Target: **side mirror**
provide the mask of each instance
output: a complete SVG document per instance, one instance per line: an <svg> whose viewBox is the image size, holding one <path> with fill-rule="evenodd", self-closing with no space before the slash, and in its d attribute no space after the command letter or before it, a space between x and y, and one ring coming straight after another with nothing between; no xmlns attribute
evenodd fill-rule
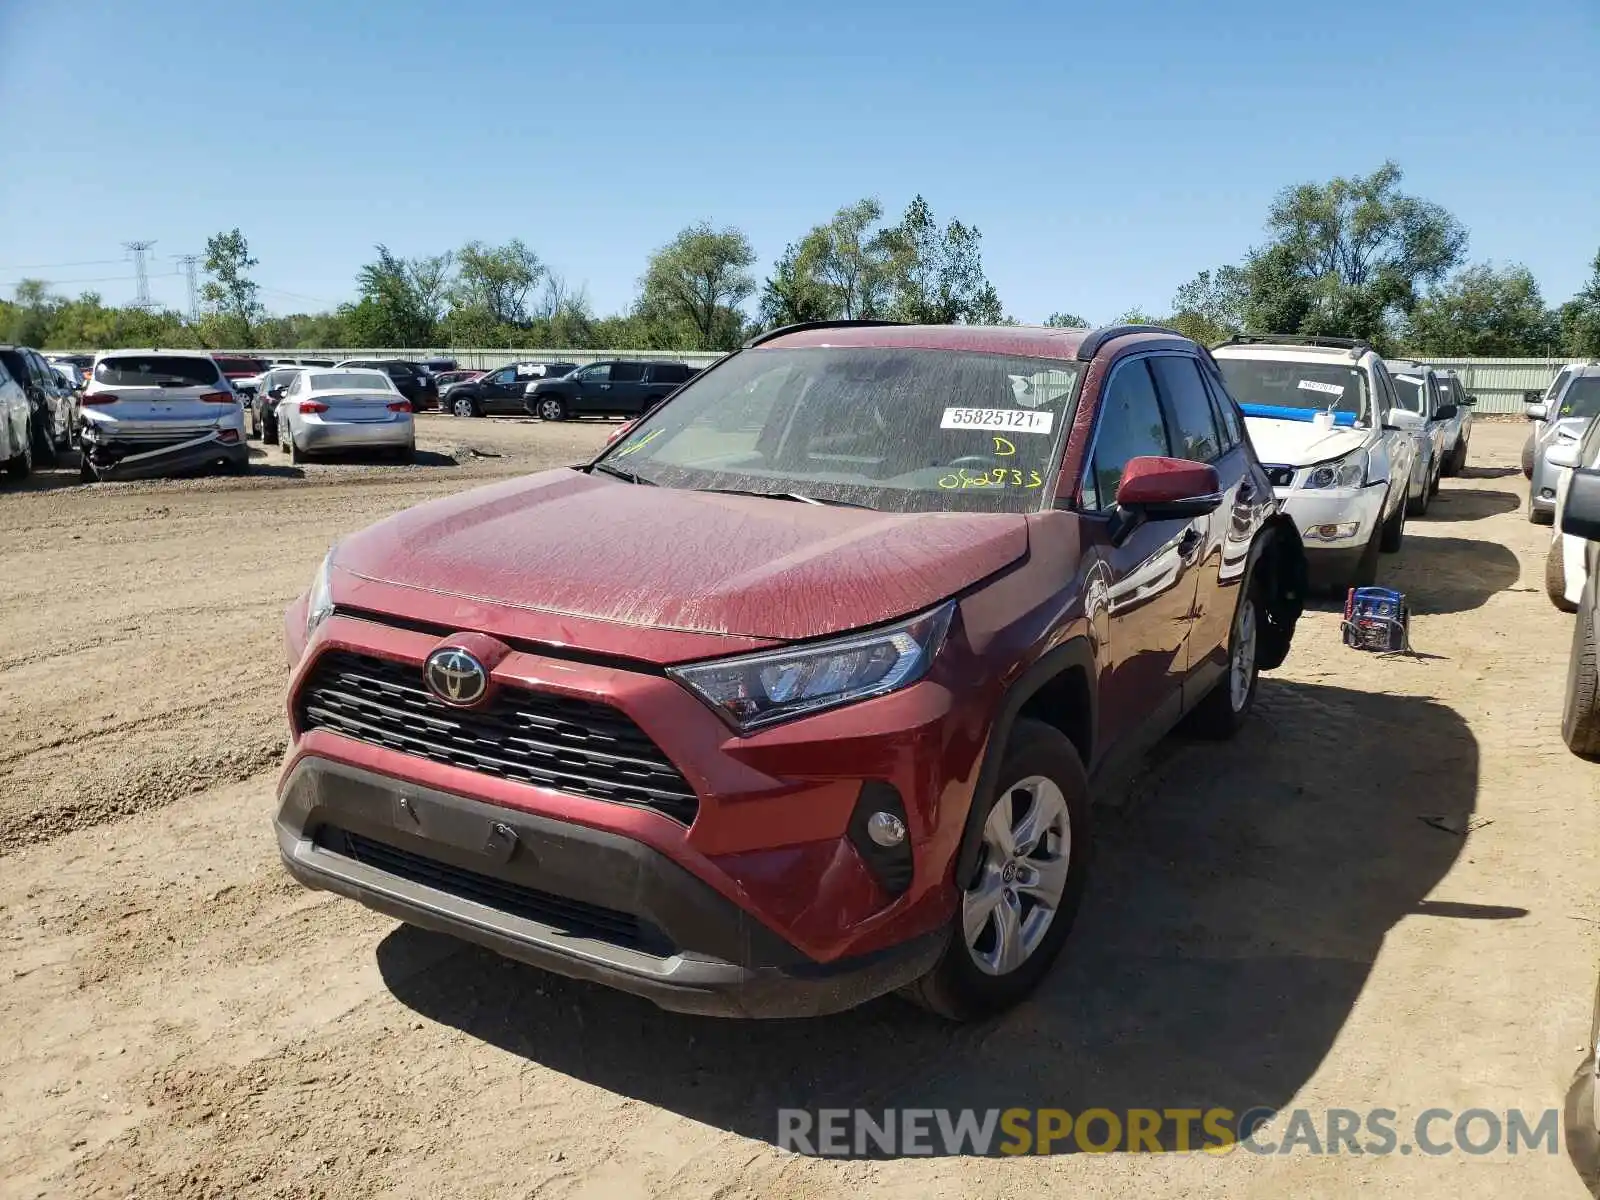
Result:
<svg viewBox="0 0 1600 1200"><path fill-rule="evenodd" d="M1208 514L1216 509L1222 502L1221 485L1216 470L1209 465L1182 459L1150 456L1131 459L1127 464L1117 490L1116 499L1119 508L1149 520L1190 519Z"/></svg>
<svg viewBox="0 0 1600 1200"><path fill-rule="evenodd" d="M1525 410L1525 415L1528 420L1535 421L1544 421L1547 417L1547 406L1542 403L1529 403Z"/></svg>
<svg viewBox="0 0 1600 1200"><path fill-rule="evenodd" d="M1469 407L1475 407L1478 402L1478 397L1475 395L1466 395L1462 401L1463 404Z"/></svg>
<svg viewBox="0 0 1600 1200"><path fill-rule="evenodd" d="M1561 533L1591 541L1600 541L1600 470L1589 468L1575 471L1571 479L1561 519Z"/></svg>
<svg viewBox="0 0 1600 1200"><path fill-rule="evenodd" d="M1452 404L1447 404L1440 407L1435 414L1435 420L1442 421L1446 421L1453 420L1457 415L1459 411L1459 406Z"/></svg>
<svg viewBox="0 0 1600 1200"><path fill-rule="evenodd" d="M1547 451L1545 457L1549 464L1556 467L1574 468L1578 465L1579 453L1579 443L1575 442L1559 443Z"/></svg>
<svg viewBox="0 0 1600 1200"><path fill-rule="evenodd" d="M1523 396L1523 403L1526 405L1536 404L1542 401L1544 393L1539 391L1524 391Z"/></svg>

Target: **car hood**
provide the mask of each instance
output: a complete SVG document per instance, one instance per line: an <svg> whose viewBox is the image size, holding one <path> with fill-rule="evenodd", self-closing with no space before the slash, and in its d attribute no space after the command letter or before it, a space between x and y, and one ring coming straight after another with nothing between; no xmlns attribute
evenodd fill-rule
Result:
<svg viewBox="0 0 1600 1200"><path fill-rule="evenodd" d="M395 515L341 542L335 558L337 568L370 580L516 608L656 628L778 640L809 638L868 626L925 608L1025 557L1028 547L1026 518L1011 514L900 514L637 485L564 468L434 501Z"/></svg>
<svg viewBox="0 0 1600 1200"><path fill-rule="evenodd" d="M1285 420L1246 416L1246 425L1250 439L1262 463L1298 467L1326 461L1343 455L1363 445L1369 436L1369 430L1344 427L1322 428L1309 421Z"/></svg>

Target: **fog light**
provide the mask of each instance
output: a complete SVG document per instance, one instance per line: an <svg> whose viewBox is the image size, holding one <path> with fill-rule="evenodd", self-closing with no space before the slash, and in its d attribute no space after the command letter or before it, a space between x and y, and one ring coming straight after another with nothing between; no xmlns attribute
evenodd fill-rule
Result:
<svg viewBox="0 0 1600 1200"><path fill-rule="evenodd" d="M1306 536L1314 539L1332 541L1354 536L1358 530L1359 522L1348 522L1346 523L1330 523L1313 526L1306 530Z"/></svg>
<svg viewBox="0 0 1600 1200"><path fill-rule="evenodd" d="M879 811L870 815L867 821L867 833L874 843L885 848L897 846L903 842L906 836L906 828L904 822L893 813Z"/></svg>

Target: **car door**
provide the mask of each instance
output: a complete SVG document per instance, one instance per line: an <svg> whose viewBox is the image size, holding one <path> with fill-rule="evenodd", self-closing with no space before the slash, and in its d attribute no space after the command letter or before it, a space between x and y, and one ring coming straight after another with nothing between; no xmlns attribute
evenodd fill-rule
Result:
<svg viewBox="0 0 1600 1200"><path fill-rule="evenodd" d="M642 413L647 406L645 400L647 388L645 380L646 364L642 362L616 361L612 364L610 376L610 387L606 412L626 416L636 416Z"/></svg>
<svg viewBox="0 0 1600 1200"><path fill-rule="evenodd" d="M1180 714L1195 596L1195 570L1206 543L1205 521L1175 520L1145 521L1124 532L1114 496L1128 462L1140 456L1172 457L1175 441L1158 395L1147 355L1120 359L1102 388L1096 430L1080 482L1080 507L1085 519L1085 550L1097 558L1086 574L1086 609L1101 644L1105 662L1098 707L1099 739L1109 757L1118 759L1138 753L1165 734Z"/></svg>
<svg viewBox="0 0 1600 1200"><path fill-rule="evenodd" d="M514 364L498 369L481 379L480 405L484 412L521 412L526 380L519 380Z"/></svg>
<svg viewBox="0 0 1600 1200"><path fill-rule="evenodd" d="M1242 420L1217 375L1213 378L1198 358L1184 353L1153 356L1151 365L1169 428L1174 431L1176 456L1210 464L1217 472L1223 500L1216 510L1195 522L1205 538L1193 567L1194 590L1183 706L1188 709L1210 691L1227 667L1232 626L1254 536L1271 509L1272 487L1255 463L1244 441Z"/></svg>
<svg viewBox="0 0 1600 1200"><path fill-rule="evenodd" d="M592 413L609 411L612 363L603 362L589 365L570 376L571 386L567 407L573 413Z"/></svg>

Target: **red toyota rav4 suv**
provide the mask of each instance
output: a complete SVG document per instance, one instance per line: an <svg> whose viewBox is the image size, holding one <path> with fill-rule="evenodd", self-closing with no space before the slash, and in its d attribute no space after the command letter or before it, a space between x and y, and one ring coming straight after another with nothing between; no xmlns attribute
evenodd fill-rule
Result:
<svg viewBox="0 0 1600 1200"><path fill-rule="evenodd" d="M479 489L409 509L338 543L287 616L292 744L281 778L276 830L285 864L296 879L563 974L606 983L679 1011L785 1017L835 1011L897 988L958 1020L1011 1005L1036 984L1062 948L1084 889L1092 781L1144 750L1186 715L1200 734L1229 735L1251 709L1259 672L1284 660L1301 607L1305 560L1209 353L1172 331L1137 325L1086 331L829 322L776 330L717 363L589 462Z"/></svg>

